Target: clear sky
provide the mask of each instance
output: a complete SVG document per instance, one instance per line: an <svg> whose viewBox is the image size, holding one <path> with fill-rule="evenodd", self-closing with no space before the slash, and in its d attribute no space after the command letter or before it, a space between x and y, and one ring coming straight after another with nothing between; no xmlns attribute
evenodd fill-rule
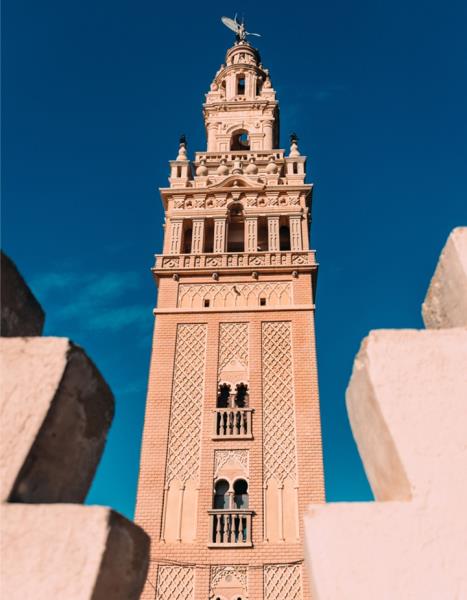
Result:
<svg viewBox="0 0 467 600"><path fill-rule="evenodd" d="M3 0L3 129L2 146L3 246L24 274L47 313L45 335L68 336L86 349L112 387L116 397L116 417L88 502L111 505L128 516L133 515L156 290L151 276L152 255L161 250L163 214L156 187L167 185L168 160L175 158L179 133L186 132L190 153L206 148L200 104L234 37L220 22L221 15L245 14L248 28L263 35L254 39L269 70L281 104L282 146L286 148L290 131L298 132L301 152L308 155L308 180L315 183L311 245L318 251L317 338L327 493L328 501L361 500L372 498L349 429L344 402L345 390L360 342L371 328L421 327L420 306L438 255L451 228L467 223L467 4L462 0L440 3L433 0L319 0L292 4L269 2L157 2L153 0L80 0Z"/></svg>

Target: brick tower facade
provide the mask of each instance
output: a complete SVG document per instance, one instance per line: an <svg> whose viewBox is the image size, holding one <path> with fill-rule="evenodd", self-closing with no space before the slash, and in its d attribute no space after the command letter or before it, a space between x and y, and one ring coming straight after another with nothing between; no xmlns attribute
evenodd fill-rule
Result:
<svg viewBox="0 0 467 600"><path fill-rule="evenodd" d="M226 60L215 76L203 106L208 150L196 153L194 161L188 159L183 137L176 160L170 162L170 187L160 189L166 217L163 253L157 256L153 272L159 288L142 449L136 519L152 537L151 566L143 598L147 600L307 600L311 597L303 567L303 513L307 503L324 501L324 489L314 328L314 298L317 268L314 251L308 249L312 185L305 183L305 157L299 154L296 137L292 136L289 155L279 148L279 109L268 71L262 66L258 52L245 41L239 41L227 51Z"/></svg>

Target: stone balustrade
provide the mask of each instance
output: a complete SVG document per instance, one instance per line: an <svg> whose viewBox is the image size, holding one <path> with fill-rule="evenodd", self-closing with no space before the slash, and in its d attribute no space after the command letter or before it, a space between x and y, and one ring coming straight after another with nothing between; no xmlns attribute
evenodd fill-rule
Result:
<svg viewBox="0 0 467 600"><path fill-rule="evenodd" d="M253 409L243 408L218 408L213 411L214 415L214 438L219 439L227 439L231 438L240 439L252 439L252 415Z"/></svg>
<svg viewBox="0 0 467 600"><path fill-rule="evenodd" d="M210 520L211 542L209 547L223 547L227 546L240 547L252 547L251 528L253 511L243 510L209 510Z"/></svg>

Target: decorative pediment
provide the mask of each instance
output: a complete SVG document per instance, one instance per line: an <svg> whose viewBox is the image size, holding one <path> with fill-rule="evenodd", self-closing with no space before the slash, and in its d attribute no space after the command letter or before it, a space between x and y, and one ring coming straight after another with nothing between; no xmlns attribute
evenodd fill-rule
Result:
<svg viewBox="0 0 467 600"><path fill-rule="evenodd" d="M230 175L221 181L206 187L210 190L229 189L248 188L254 190L264 190L267 185L264 183L260 183L253 181L247 177L240 174Z"/></svg>

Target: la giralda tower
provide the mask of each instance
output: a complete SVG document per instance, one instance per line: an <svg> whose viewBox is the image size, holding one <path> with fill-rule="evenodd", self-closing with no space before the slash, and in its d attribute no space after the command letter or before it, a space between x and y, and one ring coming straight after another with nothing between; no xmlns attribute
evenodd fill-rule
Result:
<svg viewBox="0 0 467 600"><path fill-rule="evenodd" d="M309 503L325 501L314 326L317 263L309 239L312 185L305 183L307 158L299 153L296 137L292 135L289 152L279 147L279 107L268 69L262 65L259 52L249 44L242 29L211 84L202 109L208 145L190 161L183 136L175 160L170 161L169 187L160 188L166 219L163 253L156 256L153 270L158 292L139 480L136 519L152 537L151 564L143 600L309 600L311 596L304 566L302 514Z"/></svg>

